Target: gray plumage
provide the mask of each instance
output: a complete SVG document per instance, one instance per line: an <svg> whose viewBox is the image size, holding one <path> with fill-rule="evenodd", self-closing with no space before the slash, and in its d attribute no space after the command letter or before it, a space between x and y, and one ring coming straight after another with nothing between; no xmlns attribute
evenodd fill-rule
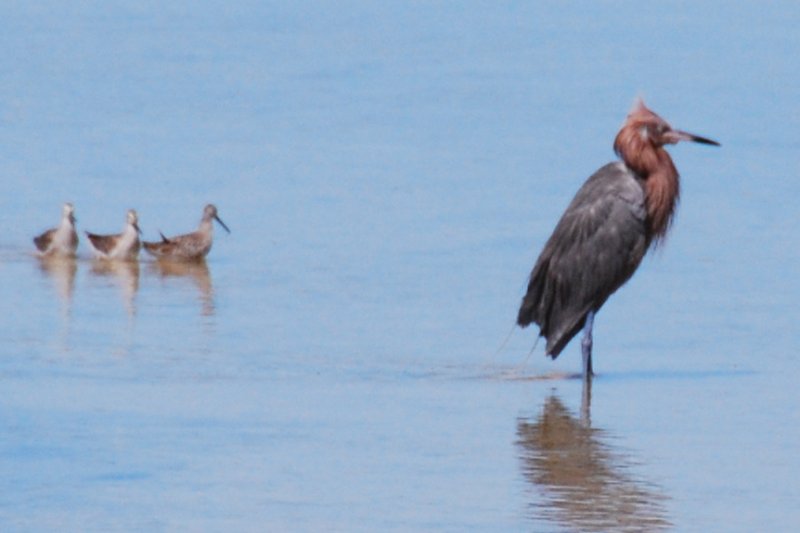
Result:
<svg viewBox="0 0 800 533"><path fill-rule="evenodd" d="M518 314L518 324L524 327L535 321L540 327L540 334L547 339L546 353L555 358L583 326L587 314L600 308L609 296L630 278L640 263L649 244L646 220L645 193L642 180L621 162L607 164L590 177L576 194L546 244L531 273L529 285Z"/></svg>
<svg viewBox="0 0 800 533"><path fill-rule="evenodd" d="M719 146L716 141L675 129L638 100L634 104L614 142L614 149L622 161L603 166L585 182L566 210L546 244L531 273L527 292L519 309L517 323L524 328L534 322L540 326L540 336L547 338L546 353L555 359L578 331L583 329L582 348L584 376L588 380L592 374L592 328L595 315L609 297L633 275L650 245L664 238L672 220L679 195L679 174L664 146L684 141Z"/></svg>

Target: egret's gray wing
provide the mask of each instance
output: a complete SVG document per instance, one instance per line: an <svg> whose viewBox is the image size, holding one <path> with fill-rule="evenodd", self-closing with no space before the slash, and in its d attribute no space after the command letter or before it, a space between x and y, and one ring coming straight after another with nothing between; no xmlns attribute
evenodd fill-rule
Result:
<svg viewBox="0 0 800 533"><path fill-rule="evenodd" d="M638 178L621 163L610 163L599 170L586 181L569 205L546 244L531 273L528 289L520 308L517 321L522 328L533 322L540 326L540 335L547 339L546 353L555 358L581 328L588 312L599 309L610 295L629 279L641 261L649 243L647 231L644 192Z"/></svg>

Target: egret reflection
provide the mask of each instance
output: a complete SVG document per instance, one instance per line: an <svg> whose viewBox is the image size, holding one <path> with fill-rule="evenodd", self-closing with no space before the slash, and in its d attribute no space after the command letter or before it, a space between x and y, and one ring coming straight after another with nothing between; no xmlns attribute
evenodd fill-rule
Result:
<svg viewBox="0 0 800 533"><path fill-rule="evenodd" d="M635 475L635 460L628 454L614 445L612 436L605 431L591 426L589 415L590 389L584 389L583 404L580 417L574 416L554 393L545 400L540 414L534 418L517 420L518 444L524 478L531 483L539 497L537 503L530 505L537 521L545 520L578 531L626 532L643 531L662 531L671 528L665 505L666 496L654 485Z"/></svg>
<svg viewBox="0 0 800 533"><path fill-rule="evenodd" d="M213 286L209 269L205 259L194 261L183 261L159 260L151 263L151 267L154 272L163 279L175 277L190 279L198 289L201 304L201 312L203 316L210 316L214 314L215 310Z"/></svg>

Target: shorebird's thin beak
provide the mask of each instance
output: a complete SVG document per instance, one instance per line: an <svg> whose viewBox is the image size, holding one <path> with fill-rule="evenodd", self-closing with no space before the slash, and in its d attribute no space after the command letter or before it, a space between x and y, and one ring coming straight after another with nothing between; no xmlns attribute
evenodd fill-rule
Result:
<svg viewBox="0 0 800 533"><path fill-rule="evenodd" d="M139 226L138 223L134 222L132 225L136 230L139 235L143 234L142 233L142 231Z"/></svg>
<svg viewBox="0 0 800 533"><path fill-rule="evenodd" d="M230 231L229 229L223 221L216 215L214 215L214 219L226 230L226 232L230 233Z"/></svg>

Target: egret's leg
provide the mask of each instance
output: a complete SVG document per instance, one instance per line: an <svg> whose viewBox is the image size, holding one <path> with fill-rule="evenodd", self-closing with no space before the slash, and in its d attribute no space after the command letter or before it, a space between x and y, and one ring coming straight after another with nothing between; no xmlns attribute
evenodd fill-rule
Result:
<svg viewBox="0 0 800 533"><path fill-rule="evenodd" d="M581 341L581 345L583 360L583 373L584 379L589 380L593 376L592 363L591 357L593 340L592 339L592 331L594 316L594 311L590 311L586 317L583 330L583 336Z"/></svg>
<svg viewBox="0 0 800 533"><path fill-rule="evenodd" d="M592 379L586 379L583 381L581 405L581 422L584 427L588 428L591 424L591 417L590 413L591 405L591 397Z"/></svg>

